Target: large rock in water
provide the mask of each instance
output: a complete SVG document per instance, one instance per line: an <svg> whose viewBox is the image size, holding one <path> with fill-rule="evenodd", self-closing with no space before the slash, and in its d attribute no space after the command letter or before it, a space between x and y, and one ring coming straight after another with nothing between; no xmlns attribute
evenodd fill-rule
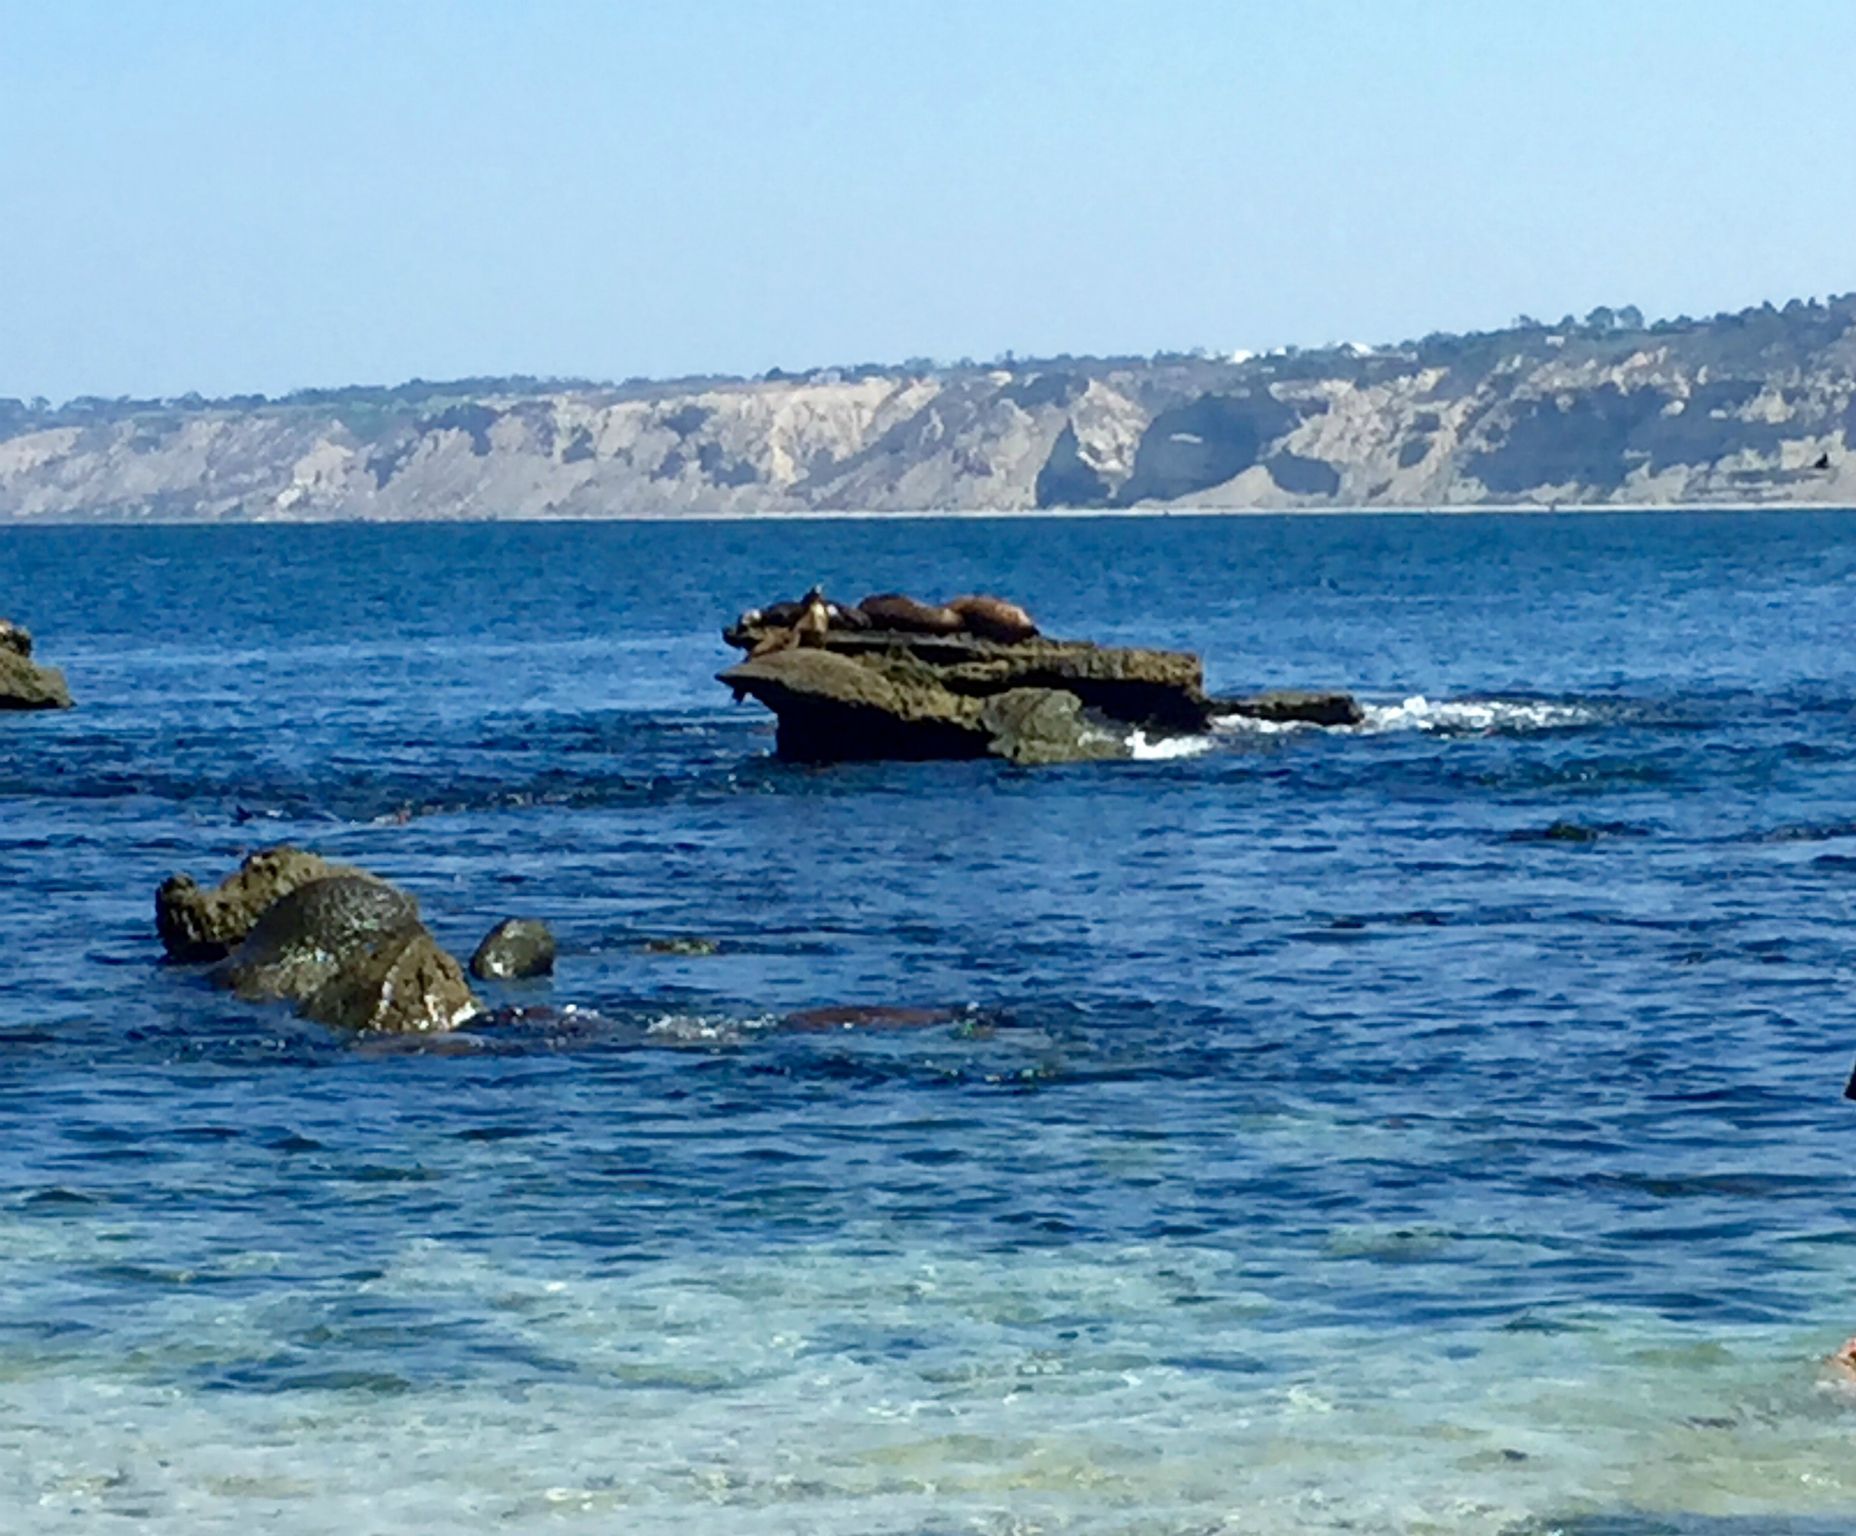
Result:
<svg viewBox="0 0 1856 1536"><path fill-rule="evenodd" d="M931 635L878 630L863 632L833 630L824 638L823 650L856 660L874 660L890 666L915 664L914 675L929 677L954 693L981 697L1022 687L1051 688L1073 693L1087 710L1128 725L1188 732L1205 729L1211 715L1211 703L1203 691L1203 669L1196 654L1151 649L1104 647L1088 642L1041 639L1006 644L966 635ZM768 633L762 624L737 624L724 632L726 642L744 651L752 651Z"/></svg>
<svg viewBox="0 0 1856 1536"><path fill-rule="evenodd" d="M156 927L170 958L191 964L221 960L242 942L260 917L276 902L306 884L340 875L357 876L364 872L330 862L320 856L285 844L248 855L237 871L211 890L202 888L186 873L170 877L155 892Z"/></svg>
<svg viewBox="0 0 1856 1536"><path fill-rule="evenodd" d="M331 1025L361 1030L423 1033L450 1029L481 1010L456 960L442 949L419 919L416 902L404 892L362 873L316 880L287 894L262 915L233 956L213 973L215 982L252 1001L277 999L295 1002L301 1015Z"/></svg>
<svg viewBox="0 0 1856 1536"><path fill-rule="evenodd" d="M384 936L400 934L420 927L417 903L411 896L369 876L352 872L312 881L286 894L263 913L230 959L214 972L214 981L250 1001L277 999L304 1001L330 980L357 952Z"/></svg>
<svg viewBox="0 0 1856 1536"><path fill-rule="evenodd" d="M1044 639L1021 609L994 598L956 600L985 606L985 624L1011 639L925 632L926 621L911 629L921 605L893 594L862 605L880 623L866 631L831 628L816 649L755 651L770 633L764 614L752 611L723 633L726 642L750 653L749 660L719 675L739 697L752 696L777 714L779 755L806 761L997 756L1028 763L1128 755L1120 736L1131 726L1162 735L1198 734L1221 712L1272 720L1349 725L1362 719L1358 705L1348 694L1281 691L1238 700L1213 700L1204 693L1202 662L1192 653Z"/></svg>
<svg viewBox="0 0 1856 1536"><path fill-rule="evenodd" d="M32 659L33 641L29 631L6 620L0 620L0 710L35 710L71 708L73 703L61 671L35 664Z"/></svg>
<svg viewBox="0 0 1856 1536"><path fill-rule="evenodd" d="M1126 755L1118 737L1091 726L1076 695L1049 689L1008 689L986 696L963 695L943 685L930 670L818 649L776 651L747 661L719 675L739 696L752 696L777 714L777 749L783 758L811 762L887 759L914 760L976 758L990 755L1024 763L1050 763Z"/></svg>
<svg viewBox="0 0 1856 1536"><path fill-rule="evenodd" d="M307 1019L359 1030L422 1032L450 1029L481 1010L456 960L443 950L421 922L415 898L376 877L286 845L251 854L234 874L209 892L182 874L163 883L156 896L157 925L170 956L181 961L220 961L211 978L246 1000L290 1000Z"/></svg>

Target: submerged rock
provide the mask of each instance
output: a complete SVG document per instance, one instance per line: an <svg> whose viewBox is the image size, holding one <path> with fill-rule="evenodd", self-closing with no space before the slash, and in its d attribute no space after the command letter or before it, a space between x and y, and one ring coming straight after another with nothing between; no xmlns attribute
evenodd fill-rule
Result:
<svg viewBox="0 0 1856 1536"><path fill-rule="evenodd" d="M638 946L644 953L657 955L687 957L707 957L719 954L721 947L720 942L712 938L697 936L671 936L646 939Z"/></svg>
<svg viewBox="0 0 1856 1536"><path fill-rule="evenodd" d="M788 1013L779 1018L779 1027L785 1031L807 1033L865 1030L895 1030L937 1027L971 1019L971 1010L945 1007L916 1007L885 1005L849 1005L810 1008Z"/></svg>
<svg viewBox="0 0 1856 1536"><path fill-rule="evenodd" d="M1364 711L1352 695L1340 691L1294 690L1275 690L1252 696L1214 701L1217 712L1272 722L1299 722L1331 727L1358 725L1365 719Z"/></svg>
<svg viewBox="0 0 1856 1536"><path fill-rule="evenodd" d="M544 923L531 919L509 918L499 923L479 944L469 963L469 972L478 978L494 980L528 978L552 974L556 955L556 945L552 933Z"/></svg>
<svg viewBox="0 0 1856 1536"><path fill-rule="evenodd" d="M32 660L33 640L29 631L7 620L0 620L0 710L35 710L71 708L73 702L60 670L39 665Z"/></svg>
<svg viewBox="0 0 1856 1536"><path fill-rule="evenodd" d="M261 915L281 898L312 882L342 875L357 876L364 873L286 844L250 854L235 873L210 890L202 888L186 873L168 878L155 893L156 928L171 959L190 963L225 959L245 938Z"/></svg>

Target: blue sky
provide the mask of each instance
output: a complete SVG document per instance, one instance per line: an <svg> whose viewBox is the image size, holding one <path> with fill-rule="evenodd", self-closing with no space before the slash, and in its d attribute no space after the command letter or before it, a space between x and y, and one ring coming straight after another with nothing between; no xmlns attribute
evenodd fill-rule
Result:
<svg viewBox="0 0 1856 1536"><path fill-rule="evenodd" d="M1856 289L1852 0L845 0L458 3L0 0L0 395L219 393L504 371L618 377L869 360L1377 340L1633 302L1658 315Z"/></svg>

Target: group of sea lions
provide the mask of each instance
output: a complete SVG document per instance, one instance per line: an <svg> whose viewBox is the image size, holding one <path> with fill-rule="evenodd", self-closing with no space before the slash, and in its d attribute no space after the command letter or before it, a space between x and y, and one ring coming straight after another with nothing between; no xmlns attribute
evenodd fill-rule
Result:
<svg viewBox="0 0 1856 1536"><path fill-rule="evenodd" d="M798 601L777 603L744 613L738 622L742 629L759 629L767 632L750 653L750 657L796 646L823 647L830 630L940 636L965 635L1011 645L1039 637L1039 628L1024 608L996 596L967 593L938 606L898 593L872 594L851 608L830 600L816 584Z"/></svg>

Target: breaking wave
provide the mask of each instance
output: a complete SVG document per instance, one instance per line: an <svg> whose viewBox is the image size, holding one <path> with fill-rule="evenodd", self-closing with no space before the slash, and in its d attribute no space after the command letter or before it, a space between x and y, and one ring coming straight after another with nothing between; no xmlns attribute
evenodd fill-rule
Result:
<svg viewBox="0 0 1856 1536"><path fill-rule="evenodd" d="M1519 699L1478 699L1432 700L1422 695L1412 695L1396 703L1361 702L1364 718L1357 725L1319 726L1303 722L1262 720L1235 714L1220 715L1213 721L1214 734L1228 736L1268 736L1316 730L1350 734L1375 734L1410 731L1467 735L1514 734L1575 728L1593 724L1605 717L1599 707L1591 704ZM1178 750L1168 755L1193 755Z"/></svg>
<svg viewBox="0 0 1856 1536"><path fill-rule="evenodd" d="M1377 732L1409 730L1464 734L1516 733L1573 728L1593 724L1602 717L1593 705L1539 700L1493 699L1432 700L1416 694L1396 704L1362 704L1366 719L1354 730Z"/></svg>
<svg viewBox="0 0 1856 1536"><path fill-rule="evenodd" d="M1138 761L1163 761L1196 757L1213 750L1217 743L1212 737L1203 735L1183 736L1165 736L1150 740L1143 730L1135 729L1127 740L1131 758Z"/></svg>

